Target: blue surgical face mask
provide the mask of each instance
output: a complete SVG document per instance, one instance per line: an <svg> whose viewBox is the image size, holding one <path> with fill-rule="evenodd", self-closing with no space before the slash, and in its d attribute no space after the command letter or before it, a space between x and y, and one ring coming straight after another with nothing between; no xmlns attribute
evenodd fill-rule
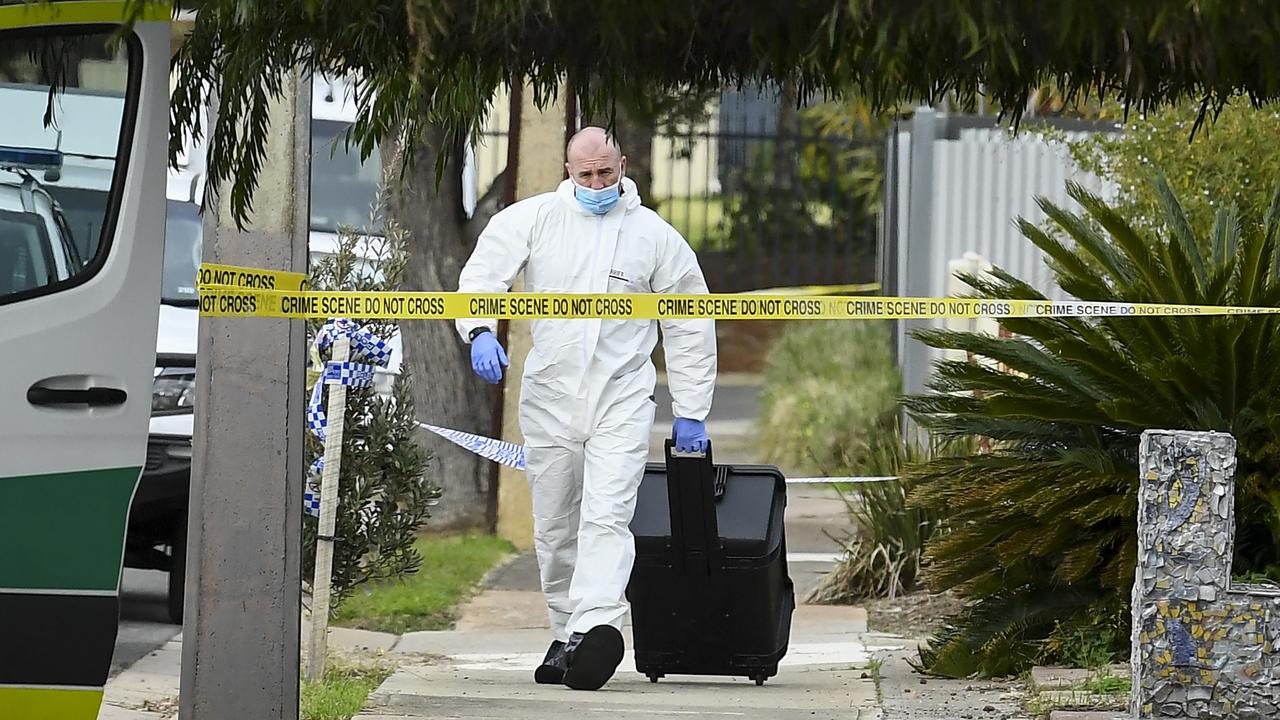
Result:
<svg viewBox="0 0 1280 720"><path fill-rule="evenodd" d="M606 214L618 201L620 197L621 179L616 184L600 189L590 189L574 183L575 189L575 196L582 207L596 215Z"/></svg>

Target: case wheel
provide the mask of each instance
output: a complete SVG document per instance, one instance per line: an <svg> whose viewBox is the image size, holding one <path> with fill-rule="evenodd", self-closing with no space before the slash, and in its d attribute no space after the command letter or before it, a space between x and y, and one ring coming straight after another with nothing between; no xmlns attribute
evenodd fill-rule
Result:
<svg viewBox="0 0 1280 720"><path fill-rule="evenodd" d="M651 683L656 683L665 675L661 673L652 672L647 674L648 677Z"/></svg>
<svg viewBox="0 0 1280 720"><path fill-rule="evenodd" d="M765 682L767 678L764 674L758 674L751 677L757 686L762 686Z"/></svg>

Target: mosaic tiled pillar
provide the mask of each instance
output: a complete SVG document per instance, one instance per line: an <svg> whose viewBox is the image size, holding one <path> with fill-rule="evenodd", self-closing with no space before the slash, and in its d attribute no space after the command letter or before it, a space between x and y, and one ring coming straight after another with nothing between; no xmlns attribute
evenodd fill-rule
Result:
<svg viewBox="0 0 1280 720"><path fill-rule="evenodd" d="M1233 514L1234 498L1235 440L1227 434L1160 431L1144 432L1140 448L1141 482L1139 501L1138 565L1133 592L1133 691L1130 710L1139 718L1201 718L1249 720L1280 717L1280 597L1255 588L1232 585L1230 579L1234 532Z"/></svg>

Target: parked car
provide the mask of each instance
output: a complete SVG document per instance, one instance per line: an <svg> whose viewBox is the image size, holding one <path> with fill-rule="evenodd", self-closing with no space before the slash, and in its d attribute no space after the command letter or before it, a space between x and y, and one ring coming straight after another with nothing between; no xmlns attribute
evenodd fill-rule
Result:
<svg viewBox="0 0 1280 720"><path fill-rule="evenodd" d="M62 156L59 152L26 148L0 147L0 295L16 294L68 279L84 265L61 207L35 173L56 177L61 168Z"/></svg>

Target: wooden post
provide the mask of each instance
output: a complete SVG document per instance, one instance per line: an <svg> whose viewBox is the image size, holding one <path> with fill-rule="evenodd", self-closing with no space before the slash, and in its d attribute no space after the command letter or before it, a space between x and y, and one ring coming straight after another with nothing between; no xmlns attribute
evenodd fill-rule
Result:
<svg viewBox="0 0 1280 720"><path fill-rule="evenodd" d="M305 678L310 682L317 682L323 679L327 650L327 633L330 602L335 523L340 482L340 466L345 422L346 384L336 383L328 388L327 419L324 446L324 464L321 478L319 514L312 595L311 629L308 647L308 659ZM333 362L346 363L350 355L350 337L341 333L334 341ZM323 382L323 376L316 381Z"/></svg>

